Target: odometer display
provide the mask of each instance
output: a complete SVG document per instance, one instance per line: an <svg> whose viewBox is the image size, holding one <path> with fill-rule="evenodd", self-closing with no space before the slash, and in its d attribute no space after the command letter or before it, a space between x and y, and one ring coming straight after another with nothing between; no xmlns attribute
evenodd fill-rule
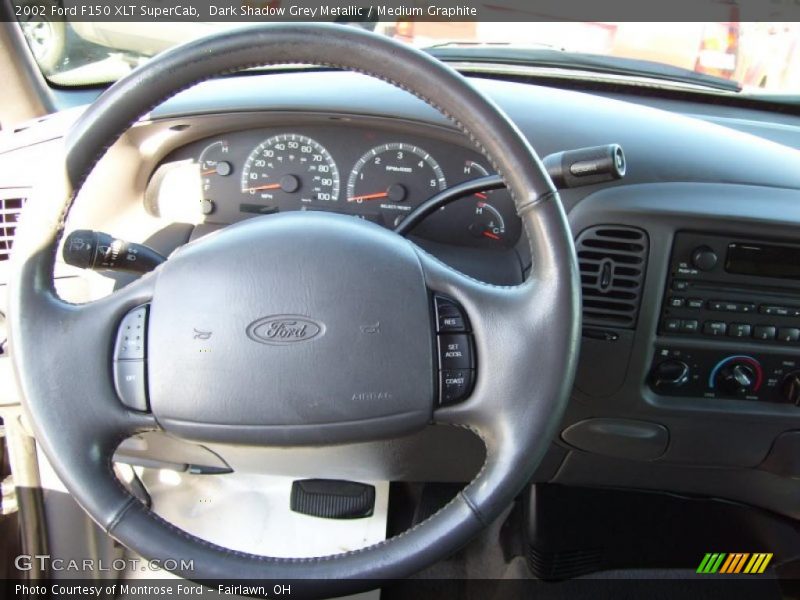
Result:
<svg viewBox="0 0 800 600"><path fill-rule="evenodd" d="M277 209L287 209L295 207L298 200L303 203L328 203L338 201L340 184L338 169L330 154L321 144L310 138L299 134L285 133L268 138L253 149L245 161L241 178L241 192Z"/></svg>

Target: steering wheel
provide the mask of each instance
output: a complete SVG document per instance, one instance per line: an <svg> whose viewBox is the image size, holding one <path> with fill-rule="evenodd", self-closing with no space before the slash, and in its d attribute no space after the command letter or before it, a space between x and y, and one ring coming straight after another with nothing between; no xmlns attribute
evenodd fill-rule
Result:
<svg viewBox="0 0 800 600"><path fill-rule="evenodd" d="M377 580L406 577L456 551L502 512L530 479L559 423L573 381L580 324L578 272L570 232L559 197L533 149L500 109L451 68L408 46L356 28L317 24L274 24L246 28L198 40L162 53L109 88L74 124L66 140L65 193L29 202L16 239L9 314L15 372L37 440L70 493L105 532L148 559L191 558L195 570L175 572L186 579L307 580L302 591L312 595L338 595L378 586ZM58 244L75 195L106 149L145 113L178 92L212 77L254 66L302 63L354 70L410 91L448 117L492 164L510 190L530 243L533 267L525 283L507 288L486 284L455 271L396 233L347 216L313 212L282 214L251 219L181 247L156 270L100 300L78 305L62 301L54 290L53 271ZM396 437L432 424L466 427L480 437L487 450L481 471L452 501L422 523L397 536L359 551L310 559L273 558L230 550L195 537L163 520L127 492L112 472L112 457L120 441L134 434L157 429L190 441L276 446L324 445ZM451 406L437 406L437 357L432 295L445 295L463 306L470 322L477 359L476 383L470 398ZM114 391L111 355L119 324L132 308L148 304L146 365L149 410L137 411L122 404ZM257 330L265 316L302 315L310 328L291 343L267 344ZM379 331L363 327L379 321Z"/></svg>

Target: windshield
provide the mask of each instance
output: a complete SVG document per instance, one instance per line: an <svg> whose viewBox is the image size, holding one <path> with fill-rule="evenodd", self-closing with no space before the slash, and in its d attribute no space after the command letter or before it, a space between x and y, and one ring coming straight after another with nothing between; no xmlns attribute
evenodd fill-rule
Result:
<svg viewBox="0 0 800 600"><path fill-rule="evenodd" d="M639 60L644 67L637 70L646 75L648 64L657 68L657 63L733 82L745 93L796 94L800 93L800 24L784 22L739 23L734 21L665 23L617 22L483 22L391 20L351 23L420 47L471 47L470 56L480 56L482 47L488 56L502 63L502 58L490 52L498 47L527 49L546 48L563 53L568 60L570 53ZM24 33L41 69L51 83L66 86L103 84L118 79L150 57L170 47L207 34L243 25L235 22L154 22L58 21L41 15L19 15ZM567 60L559 63L559 69L570 68ZM577 63L575 71L586 71Z"/></svg>

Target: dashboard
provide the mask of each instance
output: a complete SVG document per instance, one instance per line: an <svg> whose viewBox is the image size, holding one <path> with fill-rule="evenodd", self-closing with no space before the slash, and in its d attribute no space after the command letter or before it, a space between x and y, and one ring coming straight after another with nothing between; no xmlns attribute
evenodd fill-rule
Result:
<svg viewBox="0 0 800 600"><path fill-rule="evenodd" d="M624 148L629 172L621 181L560 192L576 243L584 297L584 332L575 387L564 418L536 479L567 485L633 488L727 498L800 519L800 307L795 258L770 276L763 260L754 271L730 253L732 247L766 251L800 246L800 152L785 140L800 140L800 118L789 114L718 106L711 102L649 99L622 89L611 95L473 77L473 83L508 114L540 155L616 142ZM444 117L408 93L359 75L337 71L247 75L206 82L157 107L110 151L87 182L70 216L69 229L96 229L151 246L165 255L192 239L232 223L284 211L323 210L369 220L389 228L437 191L491 172L488 164ZM531 261L507 192L463 198L428 218L412 232L412 240L450 265L481 280L502 285L518 283ZM309 454L310 476L324 476L333 462L350 465L343 478L461 482L483 463L482 445L466 433L439 428L368 461L348 447ZM21 198L41 174L41 165L55 159L74 114L63 113L0 142L1 185ZM249 457L230 447L211 448L236 469L249 470L291 464L278 450ZM125 282L84 273L115 287ZM520 368L528 368L527 357L519 356Z"/></svg>
<svg viewBox="0 0 800 600"><path fill-rule="evenodd" d="M412 135L350 122L346 124L264 128L232 132L195 141L172 152L155 169L145 195L145 204L152 215L168 212L169 193L161 193L177 183L200 191L194 208L206 223L224 225L261 215L290 211L324 211L348 215L394 229L417 206L452 185L494 173L485 159L477 153L462 146L428 136ZM459 246L489 249L513 248L520 237L520 223L507 190L495 190L477 194L443 208L416 227L414 235L432 241Z"/></svg>

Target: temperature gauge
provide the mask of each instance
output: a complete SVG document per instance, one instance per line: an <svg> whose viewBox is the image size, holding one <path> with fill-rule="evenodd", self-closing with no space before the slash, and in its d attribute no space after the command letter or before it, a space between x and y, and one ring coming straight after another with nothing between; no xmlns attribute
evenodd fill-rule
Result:
<svg viewBox="0 0 800 600"><path fill-rule="evenodd" d="M481 237L495 241L503 241L506 231L505 221L499 211L494 207L484 201L479 201L476 206L474 213L474 217L469 227L470 233L476 237Z"/></svg>
<svg viewBox="0 0 800 600"><path fill-rule="evenodd" d="M489 203L488 199L509 201L508 192L504 190L478 192L473 195L477 201L469 228L471 235L478 238L482 238L491 242L503 242L506 238L506 223L501 213L494 205ZM489 172L483 165L468 159L464 164L464 173L471 179L488 176Z"/></svg>

